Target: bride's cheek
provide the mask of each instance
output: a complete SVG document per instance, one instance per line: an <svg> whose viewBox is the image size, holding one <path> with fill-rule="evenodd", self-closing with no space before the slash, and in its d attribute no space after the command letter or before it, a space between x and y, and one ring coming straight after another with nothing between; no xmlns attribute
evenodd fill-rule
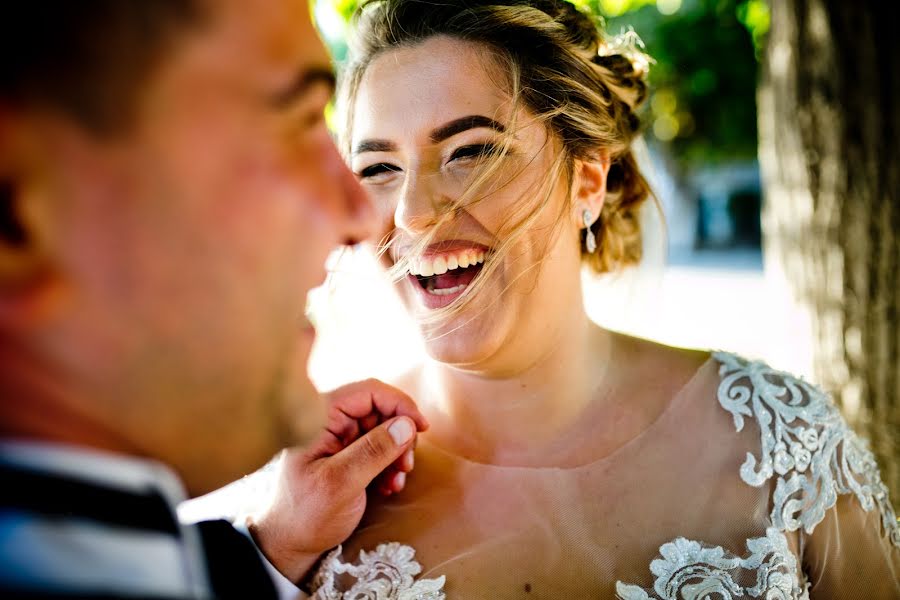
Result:
<svg viewBox="0 0 900 600"><path fill-rule="evenodd" d="M384 193L374 193L366 188L367 193L375 206L378 219L378 226L368 244L382 266L386 268L392 267L394 263L390 255L390 245L396 234L396 228L394 220L395 209L396 205L386 198Z"/></svg>
<svg viewBox="0 0 900 600"><path fill-rule="evenodd" d="M376 194L370 195L376 207L381 222L379 242L383 242L393 235L397 226L395 219L398 204L397 199L394 193L390 193L385 189Z"/></svg>

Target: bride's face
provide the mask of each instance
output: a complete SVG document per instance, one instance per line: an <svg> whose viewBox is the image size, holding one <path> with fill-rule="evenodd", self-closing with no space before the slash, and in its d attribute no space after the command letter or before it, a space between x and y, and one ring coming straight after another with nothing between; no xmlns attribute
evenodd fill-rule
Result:
<svg viewBox="0 0 900 600"><path fill-rule="evenodd" d="M551 166L561 146L527 111L515 109L503 77L481 45L438 35L414 46L390 50L378 56L366 70L352 110L351 167L382 213L384 239L393 239L384 259L391 265L408 259L411 271L397 285L408 310L418 320L459 300L484 272L487 279L466 309L437 324L422 322L428 351L437 360L469 369L490 371L518 369L551 341L562 320L581 311L578 224L568 200L566 177L547 181ZM474 200L453 211L454 203L469 189L478 169L506 138L511 133L508 149L488 183L476 191ZM496 252L509 238L511 222L515 222L542 206L537 218L528 224L507 252ZM416 252L416 242L428 235L434 236L424 251ZM488 275L484 265L496 260L497 269Z"/></svg>

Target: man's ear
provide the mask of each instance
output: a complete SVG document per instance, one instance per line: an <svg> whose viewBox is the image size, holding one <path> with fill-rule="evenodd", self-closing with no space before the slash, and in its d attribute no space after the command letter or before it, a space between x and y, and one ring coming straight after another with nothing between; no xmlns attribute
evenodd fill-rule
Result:
<svg viewBox="0 0 900 600"><path fill-rule="evenodd" d="M46 314L48 302L60 288L52 275L55 271L50 251L50 215L48 209L52 204L47 192L47 156L41 156L38 126L29 116L8 110L0 105L0 328L14 329L29 325Z"/></svg>
<svg viewBox="0 0 900 600"><path fill-rule="evenodd" d="M610 158L608 152L602 151L592 158L588 159L576 159L572 192L574 216L579 227L584 227L583 217L585 211L589 211L591 216L591 224L599 218L605 200L607 177L610 166Z"/></svg>

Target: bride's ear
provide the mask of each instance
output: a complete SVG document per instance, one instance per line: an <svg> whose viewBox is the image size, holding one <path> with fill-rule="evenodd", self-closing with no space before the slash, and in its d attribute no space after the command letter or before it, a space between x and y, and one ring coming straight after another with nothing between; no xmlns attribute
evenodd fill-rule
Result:
<svg viewBox="0 0 900 600"><path fill-rule="evenodd" d="M590 211L592 222L599 218L605 199L607 178L610 166L610 160L609 153L605 150L600 152L594 157L587 159L576 159L574 165L574 174L572 190L572 202L575 220L579 228L584 227L584 211Z"/></svg>

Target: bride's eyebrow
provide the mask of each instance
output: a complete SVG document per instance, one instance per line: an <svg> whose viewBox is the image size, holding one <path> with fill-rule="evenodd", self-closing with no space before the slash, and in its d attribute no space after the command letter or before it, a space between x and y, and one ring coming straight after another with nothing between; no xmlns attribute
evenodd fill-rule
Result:
<svg viewBox="0 0 900 600"><path fill-rule="evenodd" d="M480 128L490 128L502 133L506 130L505 126L491 118L480 115L468 115L454 120L433 130L429 137L432 143L438 143L469 129Z"/></svg>
<svg viewBox="0 0 900 600"><path fill-rule="evenodd" d="M372 140L364 140L357 145L353 153L355 155L367 152L391 152L396 151L397 147L395 143L385 140L370 139Z"/></svg>
<svg viewBox="0 0 900 600"><path fill-rule="evenodd" d="M430 133L429 138L432 143L439 143L453 136L468 130L478 128L489 128L501 133L507 131L504 125L488 117L480 115L469 115L449 122L435 129ZM353 151L353 155L369 152L392 152L397 150L397 145L390 141L381 139L368 139L360 142Z"/></svg>

